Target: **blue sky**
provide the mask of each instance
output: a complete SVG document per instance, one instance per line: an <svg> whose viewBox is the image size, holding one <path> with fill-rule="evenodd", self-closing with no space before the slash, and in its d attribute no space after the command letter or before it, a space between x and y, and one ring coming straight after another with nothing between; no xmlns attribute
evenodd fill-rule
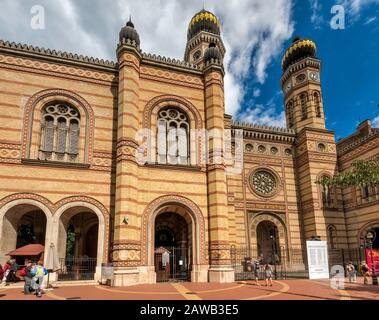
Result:
<svg viewBox="0 0 379 320"><path fill-rule="evenodd" d="M316 13L318 23L312 23L311 19L314 13L310 0L297 0L293 7L294 35L312 39L316 42L318 49L318 57L323 61L322 78L322 86L327 127L335 131L337 140L354 132L359 122L369 118L374 121L376 117L375 125L379 127L379 73L379 3L373 3L362 6L358 13L346 10L346 30L333 30L330 26L330 21L333 15L329 12L336 1L323 0ZM248 91L243 102L245 106L261 104L267 107L275 104L276 115L283 111L283 96L280 91L279 79L282 73L281 66L281 54L272 61L267 70L268 77L264 85L259 85L255 77L249 77ZM262 92L259 98L252 98L253 92L258 89ZM282 52L291 44L291 40L287 40ZM243 109L240 114L245 115Z"/></svg>
<svg viewBox="0 0 379 320"><path fill-rule="evenodd" d="M225 84L226 112L243 121L273 126L285 126L282 95L280 85L282 54L291 43L294 35L313 39L318 47L318 57L323 60L322 80L324 103L328 128L336 131L337 140L354 132L359 122L369 118L379 127L379 74L379 0L205 0L205 8L215 13L221 22L223 39L227 49L225 64L226 73ZM45 0L0 0L0 39L18 42L112 60L116 60L115 54L119 31L131 15L141 39L141 47L143 51L183 60L188 24L194 14L203 8L203 0ZM331 7L336 4L342 4L346 12L346 29L334 30L330 27ZM37 4L45 10L45 28L41 30L31 28L31 8Z"/></svg>

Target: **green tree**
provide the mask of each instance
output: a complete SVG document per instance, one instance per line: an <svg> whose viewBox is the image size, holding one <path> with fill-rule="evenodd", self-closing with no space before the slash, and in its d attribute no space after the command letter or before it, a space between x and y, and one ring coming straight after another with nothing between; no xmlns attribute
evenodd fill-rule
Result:
<svg viewBox="0 0 379 320"><path fill-rule="evenodd" d="M34 244L36 239L33 228L33 224L24 224L19 226L17 233L17 248L25 246L30 244Z"/></svg>
<svg viewBox="0 0 379 320"><path fill-rule="evenodd" d="M375 159L366 161L362 160L357 160L353 162L350 170L343 172L337 173L333 178L324 177L316 182L323 186L344 188L349 187L374 187L379 186L379 158Z"/></svg>

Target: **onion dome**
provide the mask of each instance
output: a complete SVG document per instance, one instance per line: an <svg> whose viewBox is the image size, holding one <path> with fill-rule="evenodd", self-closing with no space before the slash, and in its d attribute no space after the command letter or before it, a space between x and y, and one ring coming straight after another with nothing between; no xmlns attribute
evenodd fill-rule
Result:
<svg viewBox="0 0 379 320"><path fill-rule="evenodd" d="M126 26L122 28L119 35L120 41L121 43L124 39L126 41L130 40L131 42L135 41L135 43L138 47L140 44L140 40L139 35L135 28L134 29L134 25L131 20L129 20L126 25Z"/></svg>
<svg viewBox="0 0 379 320"><path fill-rule="evenodd" d="M216 16L212 13L203 9L194 16L191 21L188 28L188 36L187 34L188 41L190 40L202 31L204 31L218 35L220 35L221 31L220 25L218 20Z"/></svg>
<svg viewBox="0 0 379 320"><path fill-rule="evenodd" d="M219 50L216 46L215 43L212 43L208 46L210 47L206 49L204 56L204 63L206 64L211 61L213 60L216 61L221 62L221 55Z"/></svg>
<svg viewBox="0 0 379 320"><path fill-rule="evenodd" d="M292 45L288 48L283 58L282 65L283 70L285 70L291 65L305 58L309 57L314 58L316 55L317 49L316 45L312 40L306 39L301 39L297 37L293 39L293 41Z"/></svg>

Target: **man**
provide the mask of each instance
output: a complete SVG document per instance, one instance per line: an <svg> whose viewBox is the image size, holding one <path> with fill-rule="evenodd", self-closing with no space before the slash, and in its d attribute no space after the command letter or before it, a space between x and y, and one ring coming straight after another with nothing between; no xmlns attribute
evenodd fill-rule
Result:
<svg viewBox="0 0 379 320"><path fill-rule="evenodd" d="M350 283L354 282L355 284L356 280L356 271L354 266L352 262L349 262L346 267L347 275L348 273L349 281Z"/></svg>
<svg viewBox="0 0 379 320"><path fill-rule="evenodd" d="M28 260L26 263L26 267L22 269L21 274L22 277L24 277L25 284L24 287L24 294L27 295L31 294L32 290L32 277L33 279L32 271L33 267L32 262Z"/></svg>
<svg viewBox="0 0 379 320"><path fill-rule="evenodd" d="M259 282L259 278L260 264L258 259L254 261L252 265L252 269L254 274L255 282L256 285L259 286L260 286Z"/></svg>
<svg viewBox="0 0 379 320"><path fill-rule="evenodd" d="M364 285L368 285L369 269L369 268L366 262L362 262L361 267L361 272L364 278Z"/></svg>
<svg viewBox="0 0 379 320"><path fill-rule="evenodd" d="M18 272L19 267L15 259L11 259L10 262L11 264L9 276L9 282L15 283L19 280L18 279L16 275L17 270Z"/></svg>

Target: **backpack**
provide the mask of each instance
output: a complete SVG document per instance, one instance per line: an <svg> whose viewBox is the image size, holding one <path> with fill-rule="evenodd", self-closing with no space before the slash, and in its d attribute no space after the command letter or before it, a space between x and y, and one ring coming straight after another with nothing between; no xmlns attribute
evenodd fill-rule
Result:
<svg viewBox="0 0 379 320"><path fill-rule="evenodd" d="M21 271L20 276L25 277L27 274L26 267L24 267Z"/></svg>

